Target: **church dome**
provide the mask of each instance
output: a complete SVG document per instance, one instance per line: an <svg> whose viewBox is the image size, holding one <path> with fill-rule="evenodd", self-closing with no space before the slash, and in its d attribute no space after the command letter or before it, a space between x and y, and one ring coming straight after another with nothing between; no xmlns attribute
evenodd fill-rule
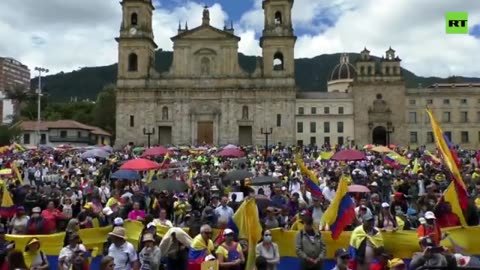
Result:
<svg viewBox="0 0 480 270"><path fill-rule="evenodd" d="M354 78L356 74L356 70L354 66L349 62L349 58L347 54L342 54L340 58L340 63L335 66L331 74L330 81L339 80L354 79Z"/></svg>

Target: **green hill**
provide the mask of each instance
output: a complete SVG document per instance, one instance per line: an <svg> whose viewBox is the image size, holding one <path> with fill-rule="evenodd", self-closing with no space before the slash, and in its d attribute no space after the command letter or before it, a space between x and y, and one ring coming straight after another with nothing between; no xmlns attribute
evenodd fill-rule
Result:
<svg viewBox="0 0 480 270"><path fill-rule="evenodd" d="M72 97L77 97L79 100L86 99L94 100L97 94L104 86L114 83L116 79L117 64L112 65L96 67L86 67L79 70L66 73L62 72L42 78L44 90L52 101L68 101ZM326 91L327 80L332 70L339 61L340 53L335 54L328 54L317 56L313 58L301 58L295 60L296 76L296 81L301 91ZM447 82L451 82L452 78L424 77L417 76L410 71L403 69L403 73L406 81L407 87L416 87L420 84L427 86L437 83ZM160 50L156 52L156 69L161 72L169 71L173 58L173 52ZM248 72L252 72L255 68L258 57L239 54L239 62L242 68ZM473 78L455 77L455 81L476 82L480 82L480 78ZM359 54L351 53L349 55L352 64L358 59ZM31 80L33 90L37 84L37 78Z"/></svg>

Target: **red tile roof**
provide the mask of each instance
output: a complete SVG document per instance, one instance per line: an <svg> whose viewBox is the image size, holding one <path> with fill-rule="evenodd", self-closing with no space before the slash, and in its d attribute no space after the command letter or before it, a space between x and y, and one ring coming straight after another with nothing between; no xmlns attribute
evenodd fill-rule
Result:
<svg viewBox="0 0 480 270"><path fill-rule="evenodd" d="M111 134L104 130L100 128L83 124L73 120L60 120L56 121L40 121L40 131L47 131L50 129L78 129L87 130L96 135L111 136ZM37 121L23 121L18 125L22 130L31 131L36 131L37 127Z"/></svg>

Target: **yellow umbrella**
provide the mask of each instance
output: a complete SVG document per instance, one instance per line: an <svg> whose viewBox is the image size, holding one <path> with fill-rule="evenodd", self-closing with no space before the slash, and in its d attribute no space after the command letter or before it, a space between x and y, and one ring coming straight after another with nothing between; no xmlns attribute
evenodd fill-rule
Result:
<svg viewBox="0 0 480 270"><path fill-rule="evenodd" d="M371 149L371 150L379 153L388 153L392 152L392 150L385 146L376 146Z"/></svg>

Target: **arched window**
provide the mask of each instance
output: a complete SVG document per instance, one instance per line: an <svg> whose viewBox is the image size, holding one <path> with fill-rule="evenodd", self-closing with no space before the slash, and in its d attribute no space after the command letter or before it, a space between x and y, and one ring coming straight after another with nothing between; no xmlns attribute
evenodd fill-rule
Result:
<svg viewBox="0 0 480 270"><path fill-rule="evenodd" d="M128 71L137 71L138 69L138 56L134 53L130 53L128 59Z"/></svg>
<svg viewBox="0 0 480 270"><path fill-rule="evenodd" d="M209 75L210 73L210 59L206 57L203 57L201 60L201 75Z"/></svg>
<svg viewBox="0 0 480 270"><path fill-rule="evenodd" d="M273 70L284 70L284 61L283 54L279 52L275 53L273 61Z"/></svg>
<svg viewBox="0 0 480 270"><path fill-rule="evenodd" d="M278 10L275 14L275 21L274 21L276 25L281 25L282 23L282 13L279 11Z"/></svg>
<svg viewBox="0 0 480 270"><path fill-rule="evenodd" d="M168 120L169 117L168 112L168 107L166 106L165 105L162 109L162 120Z"/></svg>
<svg viewBox="0 0 480 270"><path fill-rule="evenodd" d="M137 13L132 13L131 16L130 21L132 26L136 26L138 23L138 17Z"/></svg>
<svg viewBox="0 0 480 270"><path fill-rule="evenodd" d="M249 115L248 106L243 106L242 109L242 118L243 120L247 120L249 117Z"/></svg>

